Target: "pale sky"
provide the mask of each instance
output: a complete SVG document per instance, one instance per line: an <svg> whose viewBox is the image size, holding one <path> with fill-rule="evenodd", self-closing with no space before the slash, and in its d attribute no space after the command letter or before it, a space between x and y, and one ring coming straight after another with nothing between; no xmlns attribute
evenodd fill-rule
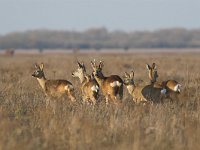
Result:
<svg viewBox="0 0 200 150"><path fill-rule="evenodd" d="M75 30L82 31L92 27L92 28L105 27L109 30L113 31L114 30L135 31L138 30L154 30L166 28L179 27L183 27L189 29L200 28L200 0L0 0L0 34L4 34L15 31L23 31L37 29L69 30Z"/></svg>

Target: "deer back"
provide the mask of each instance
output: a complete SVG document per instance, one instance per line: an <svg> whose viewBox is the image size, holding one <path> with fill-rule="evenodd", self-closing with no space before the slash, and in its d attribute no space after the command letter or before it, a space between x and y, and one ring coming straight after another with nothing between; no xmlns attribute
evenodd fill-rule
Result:
<svg viewBox="0 0 200 150"><path fill-rule="evenodd" d="M151 84L149 85L147 85L143 87L141 92L144 98L149 101L156 102L160 102L162 98L166 92L166 89L161 88L159 87L155 87Z"/></svg>
<svg viewBox="0 0 200 150"><path fill-rule="evenodd" d="M66 90L70 90L71 89L72 91L73 87L72 83L66 80L47 80L45 84L45 91L47 95L55 97L58 97L66 93Z"/></svg>

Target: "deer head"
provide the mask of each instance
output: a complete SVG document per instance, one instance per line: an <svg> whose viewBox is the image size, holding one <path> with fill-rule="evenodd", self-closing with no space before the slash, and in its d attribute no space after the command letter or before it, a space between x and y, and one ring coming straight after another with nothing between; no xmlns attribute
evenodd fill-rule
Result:
<svg viewBox="0 0 200 150"><path fill-rule="evenodd" d="M132 70L130 74L126 72L125 71L124 79L124 83L126 86L130 85L134 85L134 73Z"/></svg>
<svg viewBox="0 0 200 150"><path fill-rule="evenodd" d="M44 64L42 63L41 62L40 66L36 63L35 62L35 67L36 69L32 75L32 77L35 77L40 79L45 77L44 74L43 67L44 69Z"/></svg>
<svg viewBox="0 0 200 150"><path fill-rule="evenodd" d="M102 61L100 61L99 65L96 65L95 59L94 61L91 61L91 65L93 70L93 73L94 77L100 78L104 77L102 73L102 70L104 65Z"/></svg>
<svg viewBox="0 0 200 150"><path fill-rule="evenodd" d="M149 79L150 79L152 83L156 82L156 81L158 77L157 71L157 67L155 63L153 63L152 66L151 66L147 64L146 63L146 67L148 71Z"/></svg>
<svg viewBox="0 0 200 150"><path fill-rule="evenodd" d="M77 70L72 73L72 76L75 77L79 77L79 78L85 75L86 74L86 70L85 66L83 62L81 63L77 62L78 66Z"/></svg>

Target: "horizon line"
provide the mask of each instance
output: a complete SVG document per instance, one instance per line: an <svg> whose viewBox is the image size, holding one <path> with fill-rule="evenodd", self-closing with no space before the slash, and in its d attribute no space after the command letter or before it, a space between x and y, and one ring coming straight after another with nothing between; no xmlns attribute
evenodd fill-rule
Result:
<svg viewBox="0 0 200 150"><path fill-rule="evenodd" d="M102 27L104 26L100 27L91 27L83 29L55 29L42 27L42 28L27 29L21 30L11 31L4 33L0 33L0 36L4 36L15 33L23 33L27 32L42 31L42 30L45 31L52 31L67 32L65 31L76 32L82 33L92 30L97 30L104 29L110 33L115 32L123 32L127 33L142 32L154 32L158 31L167 30L179 29L191 31L194 30L200 30L200 27L190 28L178 26L176 27L166 27L154 29L140 29L132 30L116 29L110 29L106 27Z"/></svg>

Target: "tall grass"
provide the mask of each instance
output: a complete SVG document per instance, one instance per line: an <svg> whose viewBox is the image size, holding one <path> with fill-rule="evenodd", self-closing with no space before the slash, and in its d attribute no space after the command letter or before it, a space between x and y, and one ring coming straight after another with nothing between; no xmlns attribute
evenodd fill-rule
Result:
<svg viewBox="0 0 200 150"><path fill-rule="evenodd" d="M91 72L90 61L94 59L103 60L105 65L104 70L105 75L116 74L123 76L123 72L134 69L137 83L140 84L148 84L148 79L145 64L154 62L158 64L159 80L169 79L169 78L178 80L183 86L182 92L179 96L179 104L167 102L163 104L149 105L138 105L134 104L125 87L124 92L123 106L119 108L111 104L108 108L105 105L105 98L101 96L97 107L83 106L81 103L81 98L79 86L79 81L71 77L71 73L76 67L76 60L73 55L59 56L22 56L6 57L0 56L0 149L60 149L103 149L107 150L114 149L119 150L123 149L152 150L156 149L163 150L173 149L177 150L200 149L200 95L199 90L200 86L200 74L199 70L200 60L200 54L167 54L167 56L162 54L154 54L148 55L144 54L126 55L80 55L76 56L80 61L85 61L88 72ZM57 104L56 114L54 114L51 107L46 109L45 104L45 97L35 78L30 77L34 70L34 62L44 62L45 66L44 70L48 79L67 79L73 83L76 88L76 95L78 102L73 104L65 97L51 100Z"/></svg>

